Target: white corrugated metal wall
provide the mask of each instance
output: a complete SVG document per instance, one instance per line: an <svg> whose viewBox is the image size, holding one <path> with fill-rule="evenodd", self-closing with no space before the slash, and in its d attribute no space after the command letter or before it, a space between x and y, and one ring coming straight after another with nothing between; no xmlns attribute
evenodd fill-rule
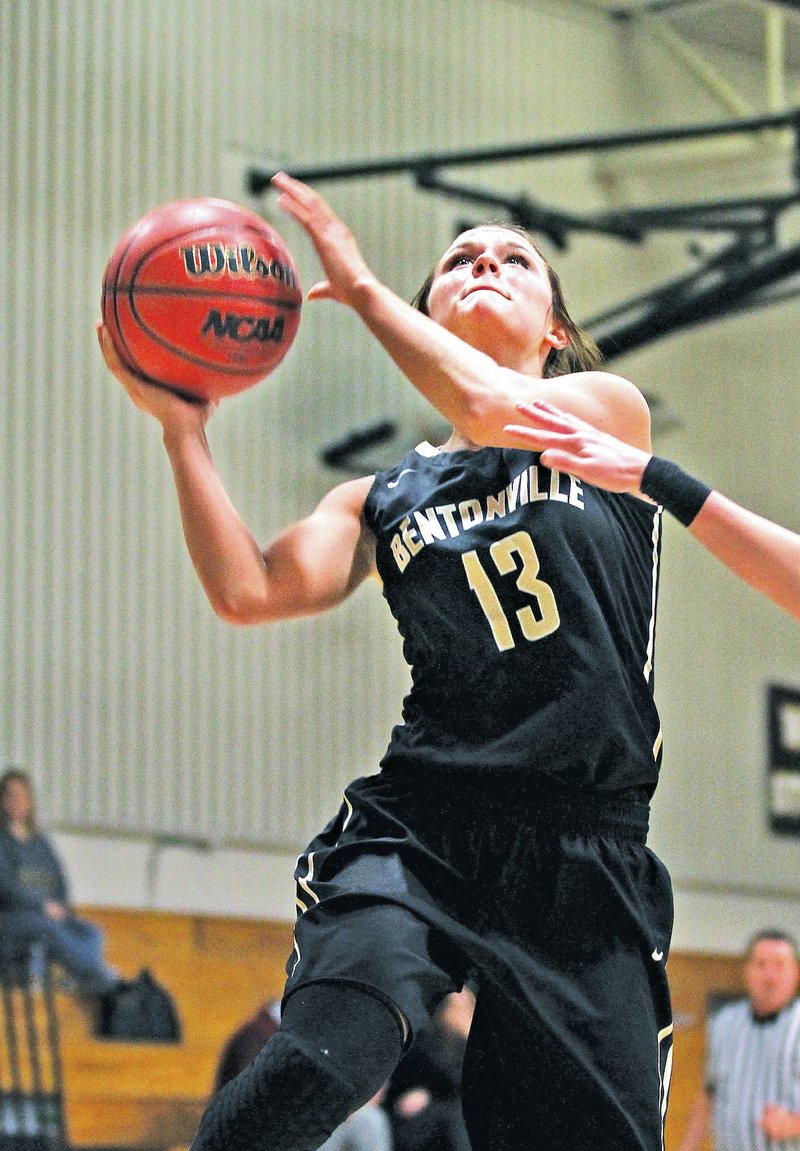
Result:
<svg viewBox="0 0 800 1151"><path fill-rule="evenodd" d="M48 823L178 833L215 840L297 848L333 808L345 780L376 767L407 680L398 643L377 589L362 589L345 608L325 618L239 633L214 619L183 548L171 480L156 426L138 415L102 366L93 333L103 266L120 232L143 212L165 200L204 193L242 199L240 173L249 157L320 163L721 118L720 107L647 39L565 0L311 0L172 0L0 0L0 388L1 608L0 761L20 761L36 774ZM657 809L657 834L675 848L666 856L685 880L748 870L738 845L751 844L765 884L796 875L796 847L768 839L761 816L760 709L765 678L797 679L796 639L781 617L717 571L687 536L668 524L658 681L667 735L667 772ZM306 510L340 477L318 465L319 447L370 419L421 413L413 396L353 317L331 304L306 307L296 346L272 380L221 407L210 427L212 447L233 499L262 540ZM618 368L666 398L687 423L664 447L752 506L796 526L796 491L766 462L791 458L797 438L795 314L790 303L647 349ZM460 206L424 195L401 178L326 185L379 275L408 296L449 237ZM711 189L740 186L737 170L613 168L595 178L583 158L552 164L459 173L578 211L648 194L686 196L688 178ZM632 250L592 239L556 256L576 318L660 278L659 244ZM317 268L306 239L289 221L279 220L308 288ZM723 795L724 833L712 834Z"/></svg>
<svg viewBox="0 0 800 1151"><path fill-rule="evenodd" d="M219 623L210 612L185 555L168 469L156 425L137 414L101 365L93 334L103 266L120 231L145 211L165 200L204 193L243 199L239 173L248 156L322 162L515 139L553 118L551 91L517 82L544 50L556 48L558 15L541 19L524 6L452 0L336 0L304 5L292 0L175 0L3 0L0 4L0 169L2 173L3 449L3 676L0 688L0 760L22 762L34 772L49 821L288 845L304 840L353 774L374 770L407 682L398 644L376 588L363 590L336 616L242 634ZM317 464L318 447L360 423L420 408L352 317L320 304L307 308L295 349L271 382L224 405L211 426L212 447L234 498L261 539L306 510L339 477ZM448 236L455 210L419 195L404 178L329 187L330 195L354 226L377 270L409 295ZM286 220L277 222L295 251L307 287L316 270L306 239Z"/></svg>

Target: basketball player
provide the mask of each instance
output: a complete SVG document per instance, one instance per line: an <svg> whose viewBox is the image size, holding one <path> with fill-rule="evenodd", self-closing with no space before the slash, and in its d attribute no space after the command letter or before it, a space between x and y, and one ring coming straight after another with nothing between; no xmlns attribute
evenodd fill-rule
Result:
<svg viewBox="0 0 800 1151"><path fill-rule="evenodd" d="M517 418L525 422L506 428L519 445L540 451L545 465L563 470L613 492L648 493L685 524L684 504L689 497L689 532L736 575L800 620L800 536L746 509L683 472L676 464L654 456L603 432L553 406L539 402L521 406Z"/></svg>
<svg viewBox="0 0 800 1151"><path fill-rule="evenodd" d="M211 604L223 618L244 625L330 609L375 575L400 628L414 681L378 773L349 785L341 809L300 858L296 873L299 910L279 1032L252 1064L209 1103L193 1151L309 1151L378 1090L443 998L470 978L478 997L464 1069L464 1107L474 1151L571 1151L586 1147L660 1151L669 1079L672 1024L665 969L672 924L671 881L646 844L649 803L660 773L661 733L653 696L653 651L661 511L643 498L605 493L543 466L536 453L516 448L506 426L516 421L521 400L549 399L649 453L649 411L634 384L597 369L596 348L574 327L554 273L526 234L497 225L464 232L437 262L415 310L372 275L349 231L316 192L285 175L278 175L279 205L307 228L327 276L308 295L351 306L417 389L453 422L453 433L442 447L423 443L385 473L343 483L262 550L231 503L213 462L204 428L213 406L187 403L126 373L102 328L99 335L107 362L137 405L160 421L177 491L187 546Z"/></svg>

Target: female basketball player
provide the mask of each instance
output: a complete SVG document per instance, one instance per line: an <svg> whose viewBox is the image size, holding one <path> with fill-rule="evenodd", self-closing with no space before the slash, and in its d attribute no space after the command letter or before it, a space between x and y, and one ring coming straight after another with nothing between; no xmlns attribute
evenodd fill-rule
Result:
<svg viewBox="0 0 800 1151"><path fill-rule="evenodd" d="M653 497L685 524L684 503L689 492L689 530L696 540L740 578L794 616L800 619L800 536L748 510L684 473L676 464L648 454L605 433L549 404L521 405L518 418L525 422L506 428L518 444L541 452L542 462L611 491L637 494L642 491ZM692 515L701 500L703 505Z"/></svg>
<svg viewBox="0 0 800 1151"><path fill-rule="evenodd" d="M285 175L278 175L279 204L306 227L326 273L308 297L335 300L354 309L413 385L453 422L452 436L441 448L423 443L386 473L341 484L311 514L261 549L230 502L211 457L204 429L212 407L187 403L126 373L101 328L103 354L137 405L159 419L174 475L188 549L213 607L222 617L242 625L316 612L338 604L369 576L378 576L402 635L414 682L378 773L349 785L341 810L298 862L298 919L279 1032L253 1064L210 1102L193 1151L310 1151L379 1088L442 999L470 977L478 999L464 1071L464 1107L475 1151L574 1151L578 1146L661 1151L672 1033L665 968L672 923L671 883L663 866L646 847L648 804L658 779L662 741L653 695L653 648L659 553L659 510L643 498L605 493L542 465L536 453L514 447L519 402L548 399L649 454L649 414L642 396L630 382L597 370L591 347L571 322L555 276L528 236L500 225L472 228L453 242L430 275L418 311L402 301L370 273L349 230L315 192Z"/></svg>

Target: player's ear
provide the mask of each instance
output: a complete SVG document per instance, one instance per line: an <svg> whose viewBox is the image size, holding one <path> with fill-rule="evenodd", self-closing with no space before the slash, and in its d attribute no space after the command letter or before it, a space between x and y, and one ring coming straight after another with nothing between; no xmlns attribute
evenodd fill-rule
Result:
<svg viewBox="0 0 800 1151"><path fill-rule="evenodd" d="M545 342L550 345L553 349L559 350L567 347L570 341L569 336L564 326L556 321L552 321L545 337Z"/></svg>

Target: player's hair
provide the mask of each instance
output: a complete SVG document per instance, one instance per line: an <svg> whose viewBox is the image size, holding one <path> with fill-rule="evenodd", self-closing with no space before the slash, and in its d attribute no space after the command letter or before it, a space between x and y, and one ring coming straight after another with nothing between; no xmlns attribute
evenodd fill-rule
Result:
<svg viewBox="0 0 800 1151"><path fill-rule="evenodd" d="M525 238L545 263L551 287L553 317L565 330L569 341L565 348L553 348L548 355L544 365L544 377L549 378L569 373L596 370L602 362L602 355L597 345L590 335L578 327L570 316L565 300L560 278L545 256L529 231L523 227L505 222L487 224L513 232ZM437 264L432 268L423 284L412 300L412 305L424 314L429 316L428 303L431 288L435 278Z"/></svg>

